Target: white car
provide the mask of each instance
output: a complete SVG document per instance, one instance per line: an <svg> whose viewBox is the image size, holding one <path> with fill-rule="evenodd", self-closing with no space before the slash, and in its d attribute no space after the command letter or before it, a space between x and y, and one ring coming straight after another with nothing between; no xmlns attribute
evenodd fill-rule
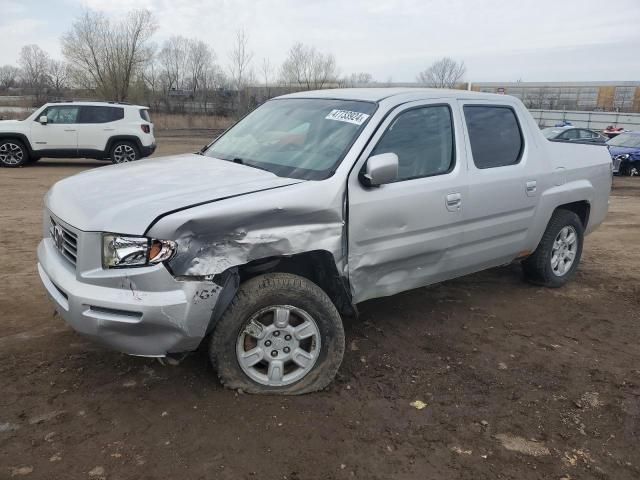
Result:
<svg viewBox="0 0 640 480"><path fill-rule="evenodd" d="M58 102L45 104L23 121L0 121L0 165L6 167L19 167L44 157L57 158L93 158L101 160L110 160L114 163L130 162L150 155L155 151L156 145L148 107L112 102Z"/></svg>

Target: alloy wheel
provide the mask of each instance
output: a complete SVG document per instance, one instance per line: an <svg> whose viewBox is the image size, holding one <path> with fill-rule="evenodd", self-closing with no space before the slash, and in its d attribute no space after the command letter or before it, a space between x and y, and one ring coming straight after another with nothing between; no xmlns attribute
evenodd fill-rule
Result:
<svg viewBox="0 0 640 480"><path fill-rule="evenodd" d="M19 165L23 161L24 155L23 149L19 145L9 142L7 142L0 145L0 163L7 165Z"/></svg>
<svg viewBox="0 0 640 480"><path fill-rule="evenodd" d="M253 315L241 330L237 339L236 352L238 363L246 375L259 384L274 387L288 385L301 379L310 372L318 359L321 346L321 335L316 321L304 310L288 305L278 305L265 308Z"/></svg>
<svg viewBox="0 0 640 480"><path fill-rule="evenodd" d="M555 275L562 276L568 272L573 264L577 253L578 245L578 236L574 227L569 224L560 230L554 241L552 249L551 260L550 260L552 269Z"/></svg>
<svg viewBox="0 0 640 480"><path fill-rule="evenodd" d="M133 147L129 145L125 144L119 144L114 150L113 155L113 159L115 163L122 163L134 161L136 160L136 153Z"/></svg>

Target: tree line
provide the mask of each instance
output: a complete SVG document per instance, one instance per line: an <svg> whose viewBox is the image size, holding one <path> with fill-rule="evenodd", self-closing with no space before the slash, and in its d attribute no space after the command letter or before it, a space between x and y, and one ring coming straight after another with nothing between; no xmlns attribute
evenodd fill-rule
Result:
<svg viewBox="0 0 640 480"><path fill-rule="evenodd" d="M37 45L26 45L21 49L17 66L7 65L0 67L0 88L4 90L19 86L31 93L37 105L50 98L62 97L71 90L83 90L90 96L104 100L146 102L156 110L183 111L189 107L203 113L244 114L260 102L272 96L290 91L320 89L330 87L366 86L374 83L372 75L365 72L341 75L334 55L299 42L291 46L283 63L277 67L267 58L256 58L246 31L242 29L236 32L227 58L220 59L212 47L201 40L178 35L168 38L159 46L152 41L158 26L150 10L133 10L120 20L112 20L100 12L87 11L75 20L70 29L61 37L61 49L64 60L54 60ZM454 88L465 74L464 64L445 57L418 75L417 82L433 87Z"/></svg>

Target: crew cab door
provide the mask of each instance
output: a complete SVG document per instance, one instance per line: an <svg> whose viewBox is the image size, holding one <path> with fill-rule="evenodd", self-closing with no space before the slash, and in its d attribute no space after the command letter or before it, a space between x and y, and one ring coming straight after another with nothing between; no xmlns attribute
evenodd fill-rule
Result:
<svg viewBox="0 0 640 480"><path fill-rule="evenodd" d="M348 182L348 269L355 302L396 293L446 279L455 276L455 259L461 246L463 214L467 199L465 152L458 108L455 101L414 102L400 106L390 113L377 130L350 175ZM390 152L399 157L399 173L395 182L375 187L365 187L358 178L370 156Z"/></svg>
<svg viewBox="0 0 640 480"><path fill-rule="evenodd" d="M520 111L517 104L494 102L460 100L464 123L465 140L468 157L468 201L465 206L465 225L464 239L466 254L461 260L461 272L469 273L510 262L524 251L527 246L527 236L534 220L539 194L544 188L550 166L540 157L531 130L537 126L531 124L525 112Z"/></svg>
<svg viewBox="0 0 640 480"><path fill-rule="evenodd" d="M63 155L67 153L74 156L77 154L78 126L77 122L79 111L79 106L71 105L51 105L41 112L32 123L31 128L31 141L33 150L38 151L46 150L57 155ZM41 124L39 120L41 116L47 116L47 124Z"/></svg>

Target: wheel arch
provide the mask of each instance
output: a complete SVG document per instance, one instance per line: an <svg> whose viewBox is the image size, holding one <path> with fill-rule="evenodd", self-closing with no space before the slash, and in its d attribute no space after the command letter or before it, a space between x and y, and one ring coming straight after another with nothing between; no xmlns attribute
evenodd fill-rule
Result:
<svg viewBox="0 0 640 480"><path fill-rule="evenodd" d="M133 135L116 135L109 138L106 145L105 150L105 155L110 158L111 151L113 147L114 143L121 141L126 141L134 143L138 150L138 154L142 155L143 146L139 138Z"/></svg>
<svg viewBox="0 0 640 480"><path fill-rule="evenodd" d="M269 273L289 273L301 276L311 281L320 287L330 298L340 313L347 316L357 316L357 309L353 303L347 279L339 273L333 254L325 250L315 250L287 256L279 256L269 257L253 261L238 267L240 282L244 282L258 275Z"/></svg>
<svg viewBox="0 0 640 480"><path fill-rule="evenodd" d="M24 145L27 150L30 157L33 155L33 150L30 142L28 138L25 134L21 133L13 132L0 132L0 140L14 139L20 141Z"/></svg>
<svg viewBox="0 0 640 480"><path fill-rule="evenodd" d="M558 210L567 210L572 212L576 214L579 218L581 222L584 229L586 230L589 220L591 205L589 201L585 200L578 201L567 203L557 206L552 213L552 215Z"/></svg>
<svg viewBox="0 0 640 480"><path fill-rule="evenodd" d="M328 295L340 314L347 316L357 316L357 309L353 302L347 280L339 274L333 255L329 252L324 250L315 250L288 256L272 256L252 261L242 265L233 267L220 274L215 276L214 281L223 288L221 297L215 307L207 331L211 332L228 307L241 284L259 275L270 273L289 273L301 276L311 281L317 285Z"/></svg>

